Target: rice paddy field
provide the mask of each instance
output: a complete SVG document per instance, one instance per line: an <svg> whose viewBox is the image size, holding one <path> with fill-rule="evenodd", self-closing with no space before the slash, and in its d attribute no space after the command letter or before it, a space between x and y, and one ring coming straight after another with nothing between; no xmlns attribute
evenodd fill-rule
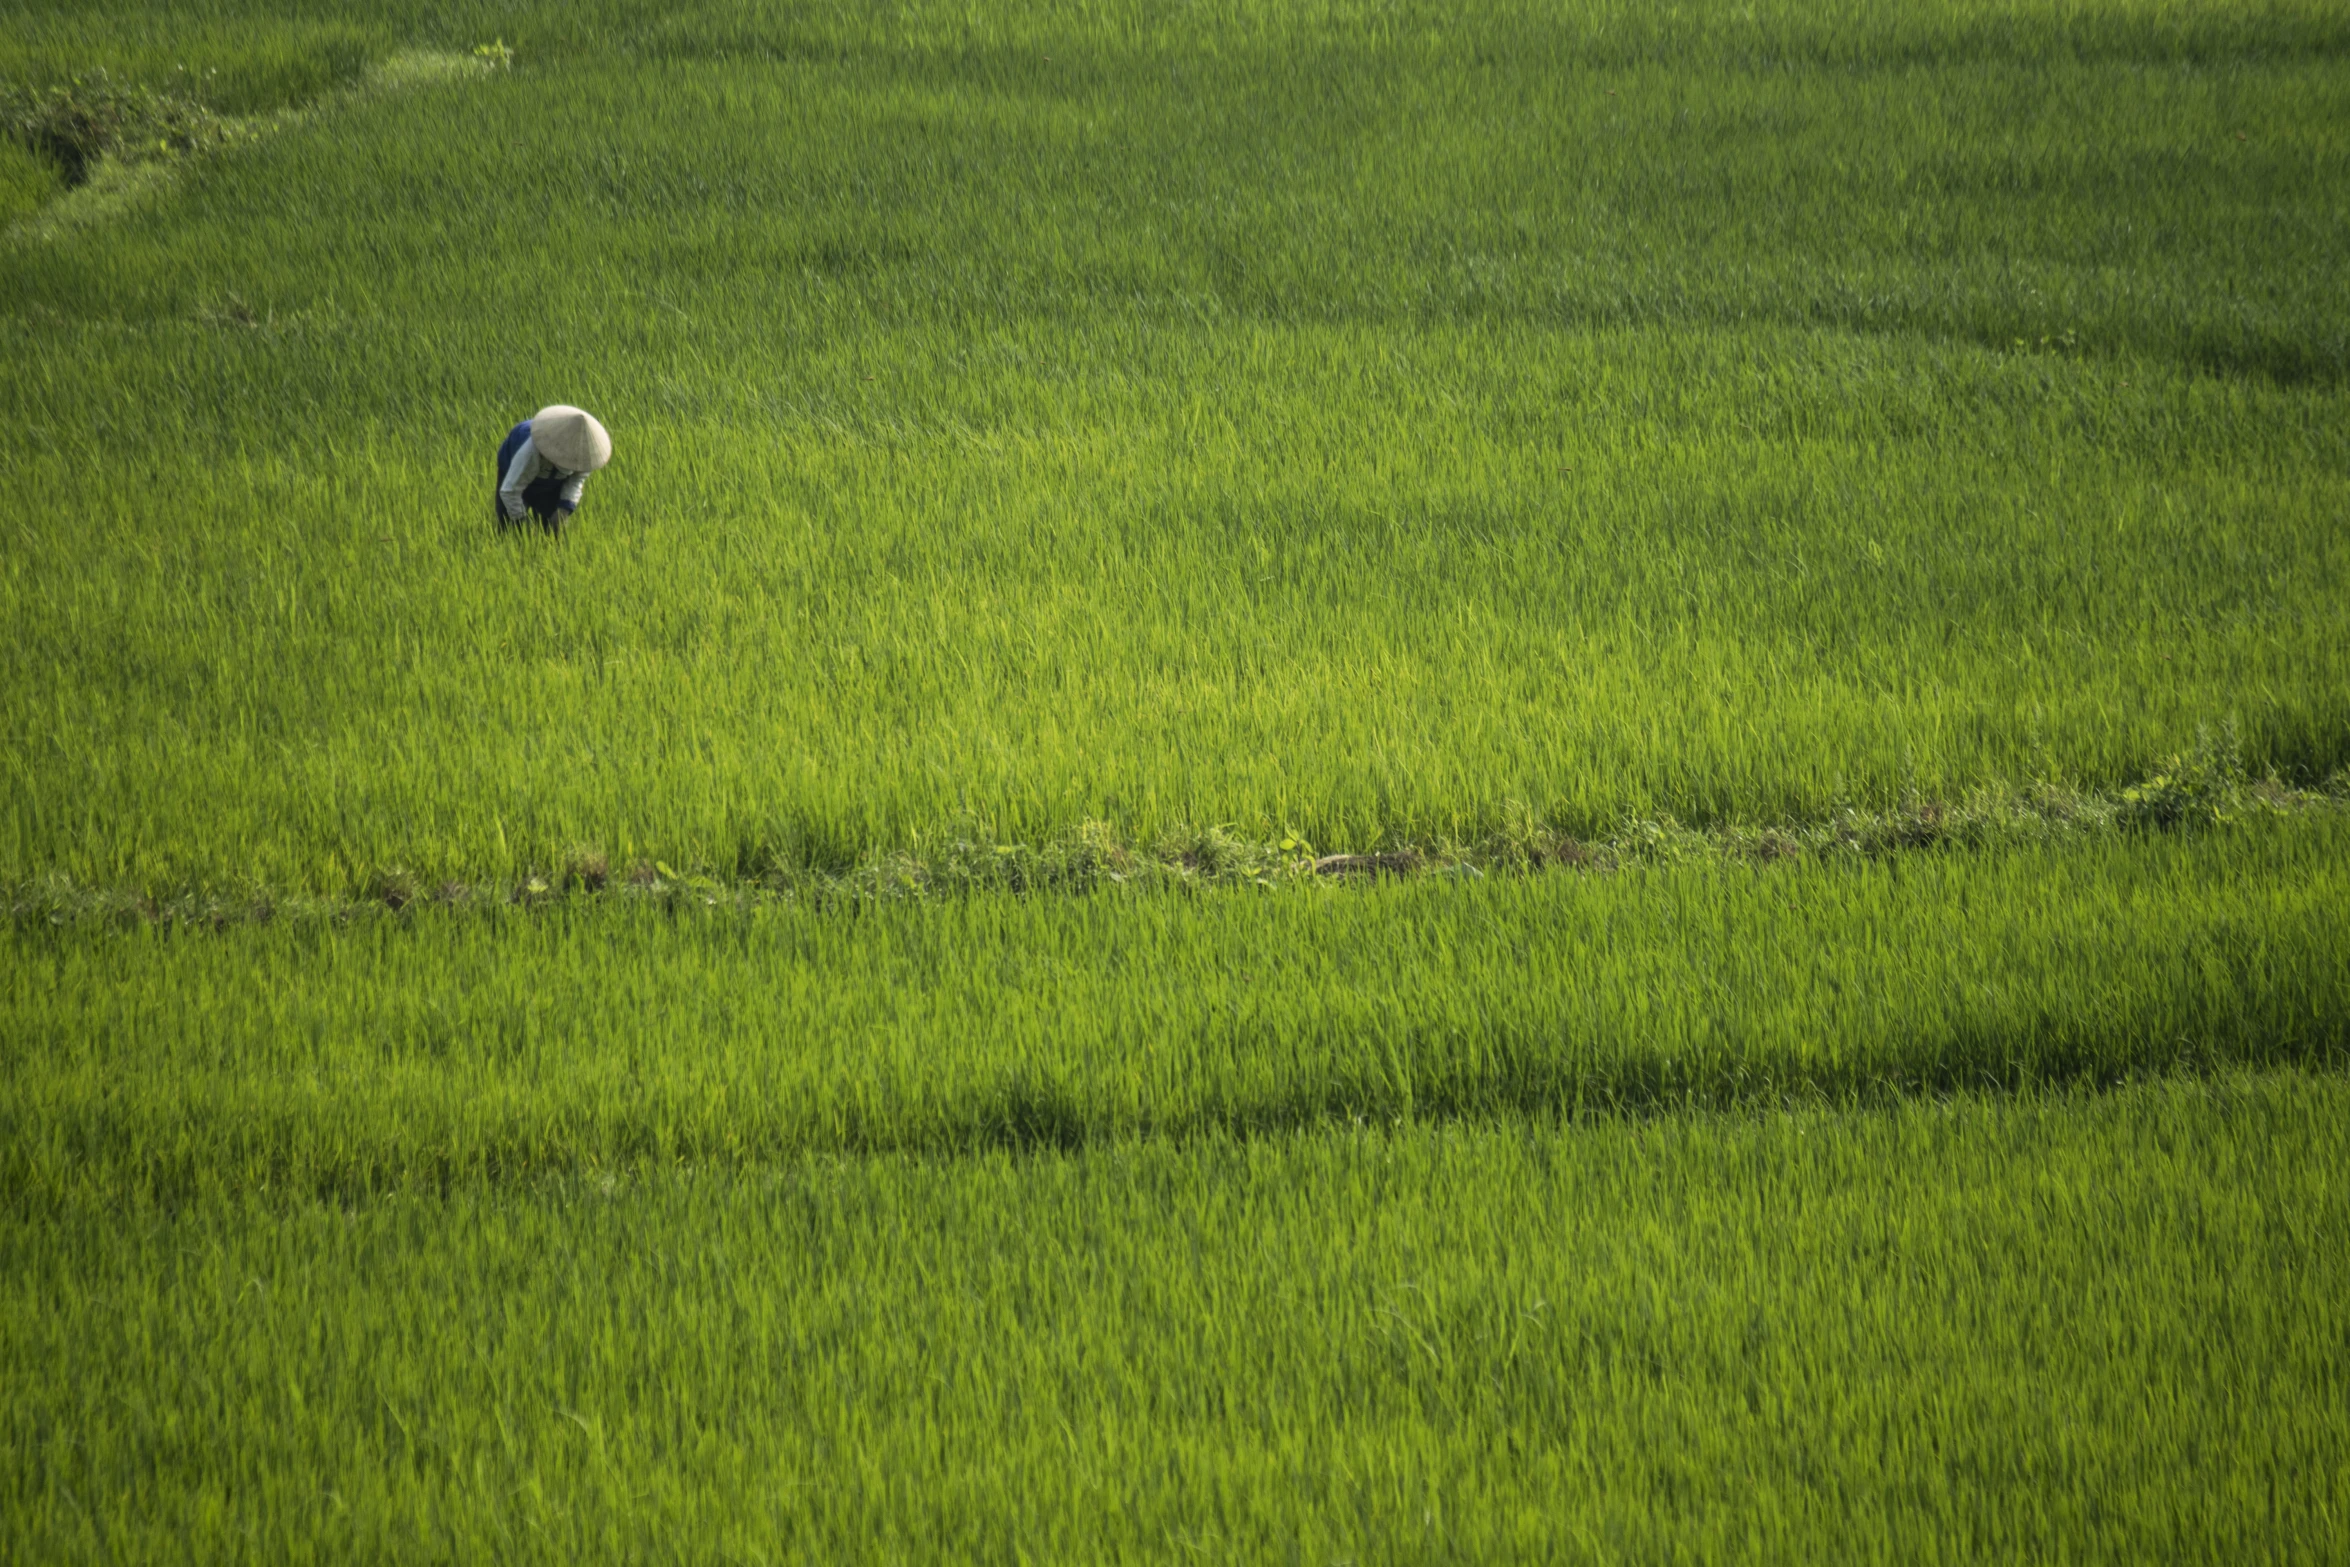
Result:
<svg viewBox="0 0 2350 1567"><path fill-rule="evenodd" d="M2350 1530L2350 215L2350 23L2336 4L2139 0L685 4L0 3L0 1560L2337 1560ZM561 539L492 529L493 453L507 426L558 400L602 417L617 453Z"/></svg>

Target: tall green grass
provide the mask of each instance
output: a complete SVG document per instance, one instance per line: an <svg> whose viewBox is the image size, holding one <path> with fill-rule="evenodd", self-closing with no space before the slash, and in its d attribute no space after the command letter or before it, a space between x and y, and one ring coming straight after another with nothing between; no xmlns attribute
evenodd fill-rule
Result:
<svg viewBox="0 0 2350 1567"><path fill-rule="evenodd" d="M769 1170L458 1190L369 1204L95 1205L37 1222L0 1219L0 1554L22 1560L181 1559L1234 1561L1801 1560L2326 1562L2337 1554L2350 1470L2341 1303L2350 1286L2350 1093L2339 1079L2289 1075L2141 1086L2113 1095L1915 1102L1880 1111L1680 1119L1577 1131L1376 1129L948 1162L791 1160Z"/></svg>
<svg viewBox="0 0 2350 1567"><path fill-rule="evenodd" d="M419 1559L2325 1559L2350 1502L2342 1333L2350 819L2315 802L2210 822L2248 771L2315 786L2349 766L2350 32L2317 0L1783 0L1447 6L1344 0L636 4L0 1L0 87L114 79L274 127L60 222L55 168L0 155L0 1186L0 1559ZM1768 823L1949 820L1937 801L2085 798L2116 826L2048 835L2023 811L1976 846L1557 874L1199 887L845 899L824 875L911 847L1196 842L1218 822L1288 853L1729 827L1717 844L1818 843ZM491 534L490 453L508 423L555 399L602 413L620 453L562 544ZM537 870L666 861L657 890L487 904ZM391 79L374 65L497 41L514 69ZM148 897L282 911L220 927L125 916Z"/></svg>
<svg viewBox="0 0 2350 1567"><path fill-rule="evenodd" d="M183 1200L242 1193L342 1195L541 1173L753 1163L804 1154L951 1153L1344 1124L1591 1116L2128 1078L2241 1064L2341 1065L2350 1046L2350 822L2324 814L2180 840L2120 841L1850 865L1420 881L1376 887L966 899L833 910L593 904L191 929L11 926L0 961L0 1198L31 1212L68 1200Z"/></svg>
<svg viewBox="0 0 2350 1567"><path fill-rule="evenodd" d="M1232 822L1337 848L1483 832L1529 814L1581 833L1647 815L1762 821L2042 775L2117 786L2233 716L2252 767L2312 782L2350 762L2344 630L2346 87L2324 7L1815 4L1783 7L968 9L381 10L367 41L520 44L514 72L361 104L226 156L165 201L104 231L13 243L0 270L0 614L0 873L172 889L242 880L342 890L390 866L427 877L511 874L582 847L728 870L849 860L970 814L1032 842L1094 817L1141 838L1178 823ZM558 396L602 412L621 454L560 550L489 536L489 450L509 421ZM292 38L324 13L212 8L185 22ZM77 38L132 24L101 10L69 19Z"/></svg>

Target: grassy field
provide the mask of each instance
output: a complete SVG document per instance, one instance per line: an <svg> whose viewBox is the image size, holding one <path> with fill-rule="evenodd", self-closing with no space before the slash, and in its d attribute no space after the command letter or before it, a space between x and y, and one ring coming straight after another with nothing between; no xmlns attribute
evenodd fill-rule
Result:
<svg viewBox="0 0 2350 1567"><path fill-rule="evenodd" d="M2346 548L2350 97L2322 8L1837 6L1660 14L1388 11L908 13L860 32L835 12L609 13L597 48L522 25L515 69L372 100L230 152L121 224L12 247L0 283L10 374L1 390L3 874L171 889L241 880L334 890L381 872L517 875L581 848L735 872L847 861L971 816L1028 843L1095 819L1134 839L1213 822L1336 848L1490 834L1525 816L1584 834L1639 816L1763 821L2043 775L2114 788L2232 717L2252 770L2313 784L2350 761ZM603 412L620 453L563 549L502 543L486 529L491 450L506 424L559 393ZM446 41L494 30L459 11L431 25Z"/></svg>
<svg viewBox="0 0 2350 1567"><path fill-rule="evenodd" d="M1702 3L490 4L0 2L0 1527L0 1559L802 1559L2324 1559L2350 1521L2344 1354L2350 956L2350 26L2316 0L1706 0ZM618 451L562 541L493 533L490 456L508 424L557 399L596 410ZM41 137L82 111L125 128L83 168ZM1317 856L1378 851L1407 876L1317 877Z"/></svg>

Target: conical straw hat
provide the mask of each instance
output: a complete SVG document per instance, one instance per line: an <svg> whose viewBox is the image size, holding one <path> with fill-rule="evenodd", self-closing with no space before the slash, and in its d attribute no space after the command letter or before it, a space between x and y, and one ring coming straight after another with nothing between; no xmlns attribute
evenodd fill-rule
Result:
<svg viewBox="0 0 2350 1567"><path fill-rule="evenodd" d="M568 405L550 405L534 415L531 421L531 439L538 452L557 467L574 472L594 472L607 464L611 455L611 441L604 427L584 410Z"/></svg>

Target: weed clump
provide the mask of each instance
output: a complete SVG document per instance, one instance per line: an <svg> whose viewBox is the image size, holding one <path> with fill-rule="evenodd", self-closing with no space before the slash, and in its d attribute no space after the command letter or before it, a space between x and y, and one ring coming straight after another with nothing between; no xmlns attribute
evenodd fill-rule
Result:
<svg viewBox="0 0 2350 1567"><path fill-rule="evenodd" d="M590 848L579 848L567 856L557 878L558 885L566 889L593 893L603 891L612 881L609 859L600 851Z"/></svg>
<svg viewBox="0 0 2350 1567"><path fill-rule="evenodd" d="M385 867L372 872L363 882L361 889L364 901L381 903L394 912L400 911L423 895L423 888L417 877L405 870L397 867Z"/></svg>
<svg viewBox="0 0 2350 1567"><path fill-rule="evenodd" d="M190 98L117 79L101 68L40 89L14 84L0 89L0 131L53 165L67 189L86 184L103 158L134 162L175 157L228 144L246 133L239 123Z"/></svg>
<svg viewBox="0 0 2350 1567"><path fill-rule="evenodd" d="M2121 826L2143 830L2192 830L2216 825L2226 820L2240 799L2244 786L2244 771L2236 732L2232 723L2224 726L2216 736L2206 728L2191 752L2167 757L2145 780L2122 791L2116 803L2116 820Z"/></svg>

